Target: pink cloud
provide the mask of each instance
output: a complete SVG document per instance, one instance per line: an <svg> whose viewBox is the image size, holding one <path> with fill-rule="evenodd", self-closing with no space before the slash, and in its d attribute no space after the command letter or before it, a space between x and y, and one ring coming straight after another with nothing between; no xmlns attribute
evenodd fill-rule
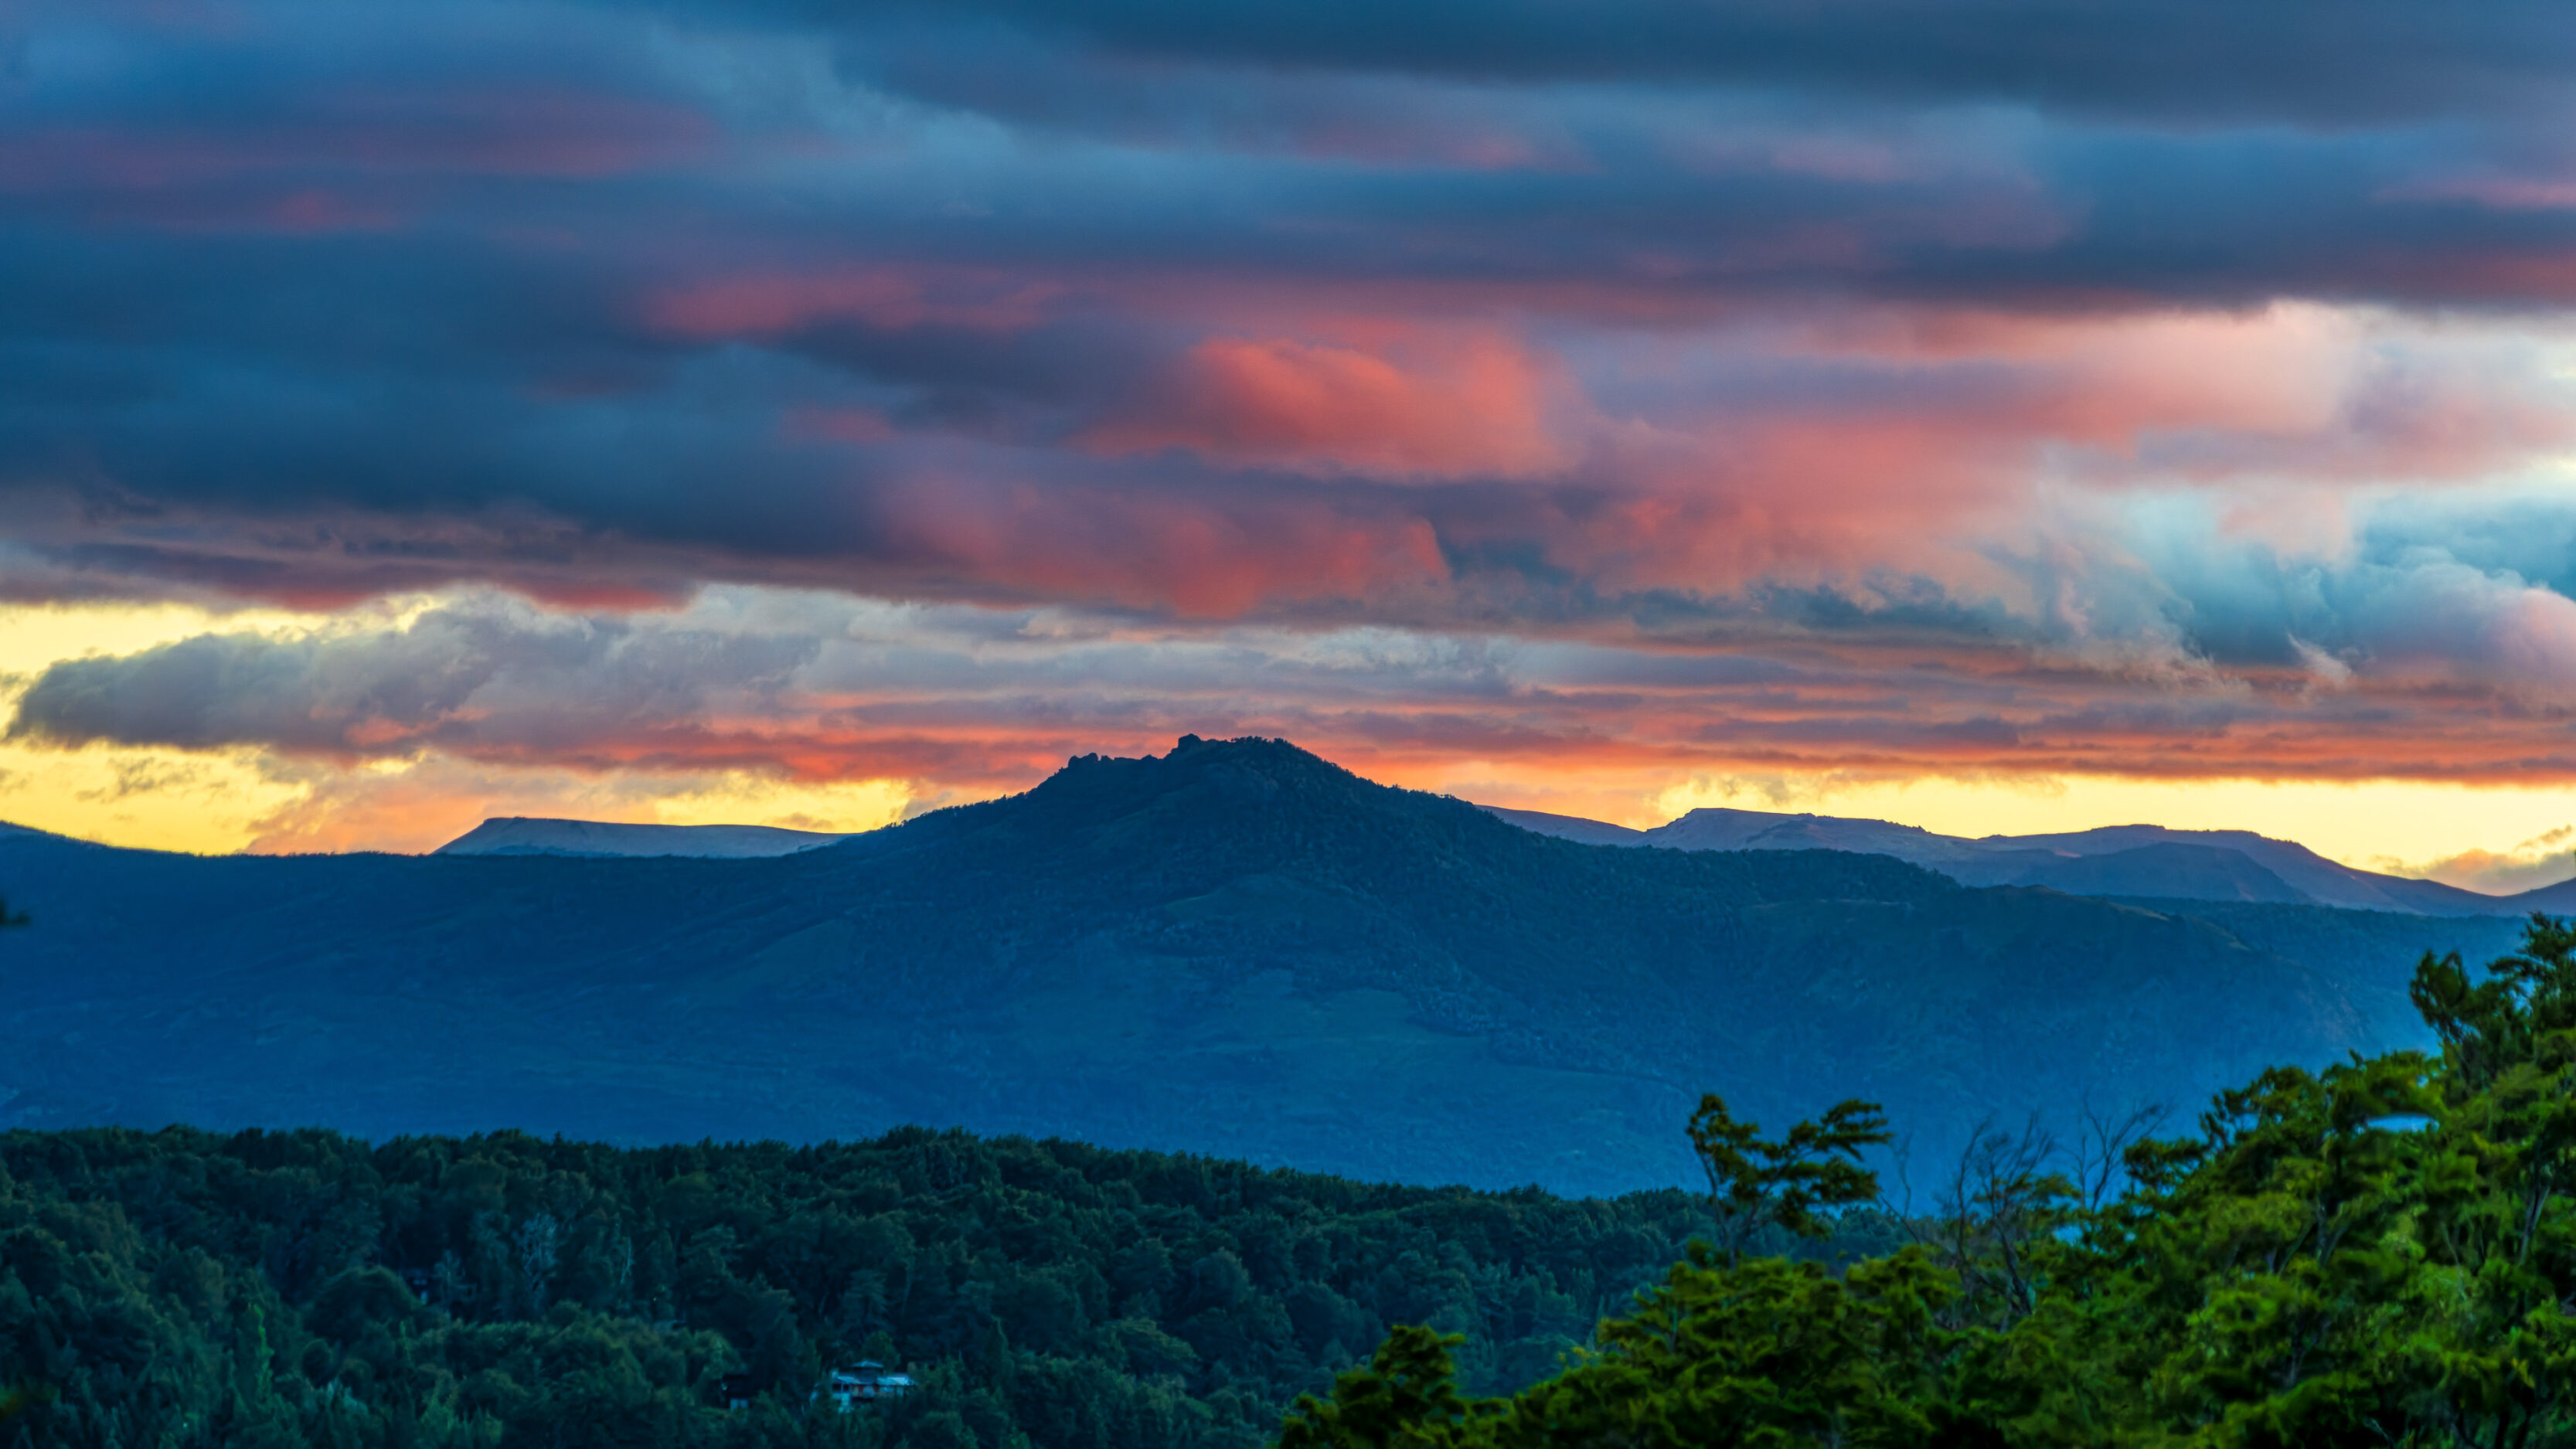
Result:
<svg viewBox="0 0 2576 1449"><path fill-rule="evenodd" d="M1109 455L1184 448L1226 462L1313 471L1435 476L1486 475L1529 477L1561 471L1574 461L1574 451L1551 427L1552 416L1569 409L1571 387L1553 363L1495 331L1434 336L1379 324L1383 345L1233 337L1211 337L1189 350L1165 391L1084 435L1084 444Z"/></svg>
<svg viewBox="0 0 2576 1449"><path fill-rule="evenodd" d="M912 484L881 501L887 527L926 572L950 570L1029 597L1073 598L1205 619L1233 618L1286 602L1383 598L1445 583L1448 569L1429 521L1401 513L1359 517L1311 500L1283 499L1229 503L1091 489L1061 490L961 480Z"/></svg>

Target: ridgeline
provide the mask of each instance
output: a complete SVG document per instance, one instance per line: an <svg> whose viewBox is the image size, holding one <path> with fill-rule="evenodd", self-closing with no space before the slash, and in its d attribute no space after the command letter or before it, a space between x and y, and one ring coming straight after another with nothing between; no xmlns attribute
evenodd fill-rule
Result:
<svg viewBox="0 0 2576 1449"><path fill-rule="evenodd" d="M37 916L0 949L0 1126L330 1127L369 1138L514 1129L633 1145L692 1140L849 1140L908 1123L1217 1154L1372 1179L1611 1193L1689 1182L1695 1170L1673 1127L1712 1088L1760 1120L1788 1120L1854 1093L1883 1101L1927 1160L1951 1152L1985 1117L2197 1099L2274 1061L2316 1064L2425 1040L2404 996L2408 970L2425 949L2502 950L2513 923L2244 904L2103 901L2032 888L1967 889L1932 871L1870 854L1627 850L1531 834L1461 801L1374 785L1280 741L1184 742L1160 759L1080 758L1027 794L939 812L829 846L765 860L595 859L518 856L201 858L108 849L24 831L0 836L0 886Z"/></svg>

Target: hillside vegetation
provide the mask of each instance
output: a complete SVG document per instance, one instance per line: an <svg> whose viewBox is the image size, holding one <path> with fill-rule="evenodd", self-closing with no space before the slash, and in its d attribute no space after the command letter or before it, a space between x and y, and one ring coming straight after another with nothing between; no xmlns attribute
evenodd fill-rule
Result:
<svg viewBox="0 0 2576 1449"><path fill-rule="evenodd" d="M1926 1158L1951 1152L1985 1116L2195 1100L2276 1060L2313 1065L2424 1040L2403 989L2423 950L2501 951L2513 924L2260 905L2103 901L2026 888L1973 889L1881 855L1616 849L1531 834L1460 801L1373 785L1280 741L1185 742L1160 759L1079 758L1036 789L777 859L734 860L367 856L203 859L106 849L24 832L0 837L0 887L36 917L0 949L0 1125L330 1126L368 1137L517 1128L627 1144L721 1139L847 1140L911 1123L1203 1152L1370 1178L1607 1193L1683 1183L1695 1169L1671 1127L1712 1087L1760 1120L1791 1120L1849 1092L1883 1100Z"/></svg>
<svg viewBox="0 0 2576 1449"><path fill-rule="evenodd" d="M1963 1161L1937 1211L1912 1225L1916 1243L1843 1271L1697 1245L1635 1311L1600 1326L1597 1351L1562 1375L1506 1399L1462 1394L1437 1331L1404 1327L1327 1399L1302 1400L1281 1449L1551 1449L1759 1444L1787 1446L2402 1446L2554 1449L2576 1441L2576 1201L2576 929L2537 916L2520 952L2476 973L2455 957L2421 961L2412 992L2441 1050L2354 1060L2317 1073L2278 1067L2219 1097L2187 1136L2125 1144L2129 1192L2103 1202L2099 1175L2068 1173L2007 1139ZM1781 1152L1815 1133L1803 1127L1767 1152L1756 1139L1701 1133L1721 1199L1792 1225L1815 1153ZM1829 1201L1867 1198L1866 1173L1830 1153ZM1871 1121L1860 1103L1824 1123Z"/></svg>
<svg viewBox="0 0 2576 1449"><path fill-rule="evenodd" d="M1676 1190L1603 1202L1378 1186L1196 1158L909 1130L863 1144L622 1149L522 1137L407 1138L378 1147L324 1132L221 1136L179 1129L0 1135L0 1379L34 1400L0 1435L7 1449L134 1449L138 1446L650 1446L888 1442L942 1449L1176 1449L1261 1443L1297 1392L1323 1388L1398 1323L1456 1331L1465 1382L1492 1391L1530 1383L1709 1227L1703 1206ZM808 1418L806 1397L823 1369L865 1357L910 1368L923 1391L849 1426ZM748 1376L752 1409L725 1413L718 1386L727 1371Z"/></svg>
<svg viewBox="0 0 2576 1449"><path fill-rule="evenodd" d="M1323 1449L2053 1446L2564 1446L2576 1442L2576 1203L2576 929L2540 918L2517 954L2472 972L2456 956L2419 962L2411 992L2441 1050L2261 1072L2171 1139L2106 1127L2065 1154L2006 1132L1971 1145L1903 1216L1887 1213L1861 1152L1888 1136L1874 1107L1851 1101L1770 1137L1710 1095L1687 1125L1710 1195L1665 1191L1608 1202L1370 1186L1225 1162L913 1131L854 1146L615 1149L514 1136L362 1144L330 1134L9 1133L0 1154L0 1446L857 1445L880 1449L1255 1445ZM919 1392L842 1416L808 1399L819 1370L857 1354L911 1367ZM1383 1332L1367 1365L1329 1374Z"/></svg>

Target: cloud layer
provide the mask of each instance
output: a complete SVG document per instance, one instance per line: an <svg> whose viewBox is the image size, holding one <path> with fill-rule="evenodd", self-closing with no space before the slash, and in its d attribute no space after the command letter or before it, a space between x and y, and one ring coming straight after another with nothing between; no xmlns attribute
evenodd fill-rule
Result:
<svg viewBox="0 0 2576 1449"><path fill-rule="evenodd" d="M0 19L0 596L278 604L327 616L388 595L430 599L397 627L376 614L56 664L26 682L11 735L23 746L265 751L319 771L396 759L602 774L697 769L913 781L928 796L1021 785L1061 753L1152 743L1182 727L1284 733L1403 769L1439 758L1678 773L1715 768L2569 781L2576 684L2576 34L2553 5L1900 3L1172 4L429 3L398 8L180 2L17 6Z"/></svg>

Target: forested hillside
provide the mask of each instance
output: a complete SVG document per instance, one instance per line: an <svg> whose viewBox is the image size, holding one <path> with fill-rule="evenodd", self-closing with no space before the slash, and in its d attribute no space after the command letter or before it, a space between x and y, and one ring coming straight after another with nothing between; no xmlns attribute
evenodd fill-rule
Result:
<svg viewBox="0 0 2576 1449"><path fill-rule="evenodd" d="M2518 952L2479 970L2455 956L2419 962L2411 992L2441 1050L2351 1060L2316 1073L2281 1066L2217 1097L2192 1128L2168 1139L2094 1137L2070 1157L2007 1134L1961 1159L1928 1211L1907 1221L1907 1246L1837 1271L1702 1242L1630 1313L1600 1325L1596 1350L1563 1374L1509 1398L1480 1399L1451 1372L1449 1341L1430 1328L1401 1328L1329 1397L1301 1400L1280 1449L1696 1449L1700 1446L2121 1446L2214 1449L2410 1446L2414 1449L2561 1449L2576 1442L2576 1206L2567 1189L2576 1176L2576 928L2539 916ZM1849 1156L1881 1135L1865 1103L1767 1140L1709 1101L1693 1131L1730 1225L1810 1226L1817 1207L1870 1200L1878 1184Z"/></svg>
<svg viewBox="0 0 2576 1449"><path fill-rule="evenodd" d="M34 1400L0 1435L7 1449L133 1449L137 1446L907 1444L939 1449L1153 1449L1262 1443L1296 1393L1323 1388L1400 1323L1464 1333L1459 1359L1470 1385L1497 1392L1538 1379L1710 1225L1704 1205L1676 1190L1605 1201L1376 1186L1206 1159L911 1130L857 1145L616 1148L515 1136L404 1139L377 1147L328 1133L100 1132L0 1135L0 1381ZM908 1368L925 1387L901 1405L826 1424L804 1414L819 1372L864 1356ZM749 1375L753 1408L724 1413L717 1388L727 1371Z"/></svg>
<svg viewBox="0 0 2576 1449"><path fill-rule="evenodd" d="M2381 1445L2557 1449L2576 1442L2576 1344L2564 1288L2575 1276L2576 929L2539 919L2519 952L2482 970L2426 957L2410 987L2440 1050L2262 1071L2168 1138L2111 1124L2066 1144L2004 1131L1926 1176L1929 1191L1892 1216L1864 1154L1890 1136L1876 1109L1855 1101L1768 1135L1710 1095L1687 1126L1709 1190L1600 1201L1372 1186L1200 1159L913 1131L854 1146L616 1149L515 1136L363 1144L329 1134L9 1133L0 1146L0 1446L863 1445L876 1449L1279 1444L1280 1449L1646 1449L2112 1445L2233 1449ZM862 1355L912 1370L918 1391L841 1415L810 1397L822 1370ZM1372 1338L1368 1365L1332 1373Z"/></svg>
<svg viewBox="0 0 2576 1449"><path fill-rule="evenodd" d="M910 1122L1206 1153L1381 1179L1606 1193L1685 1182L1693 1168L1672 1129L1711 1087L1766 1121L1808 1114L1842 1092L1876 1096L1937 1156L1986 1116L2198 1098L2275 1060L2315 1064L2422 1039L2402 983L2422 950L2500 950L2512 924L2275 907L2100 901L2033 889L1974 889L1887 858L1819 852L1697 853L1590 846L1521 831L1464 802L1373 785L1280 741L1186 741L1160 759L1081 758L1028 794L937 813L826 848L768 860L327 857L202 859L106 849L23 832L0 837L0 888L35 917L0 948L0 1125L330 1126L370 1137L515 1128L633 1144L699 1139L849 1140Z"/></svg>

